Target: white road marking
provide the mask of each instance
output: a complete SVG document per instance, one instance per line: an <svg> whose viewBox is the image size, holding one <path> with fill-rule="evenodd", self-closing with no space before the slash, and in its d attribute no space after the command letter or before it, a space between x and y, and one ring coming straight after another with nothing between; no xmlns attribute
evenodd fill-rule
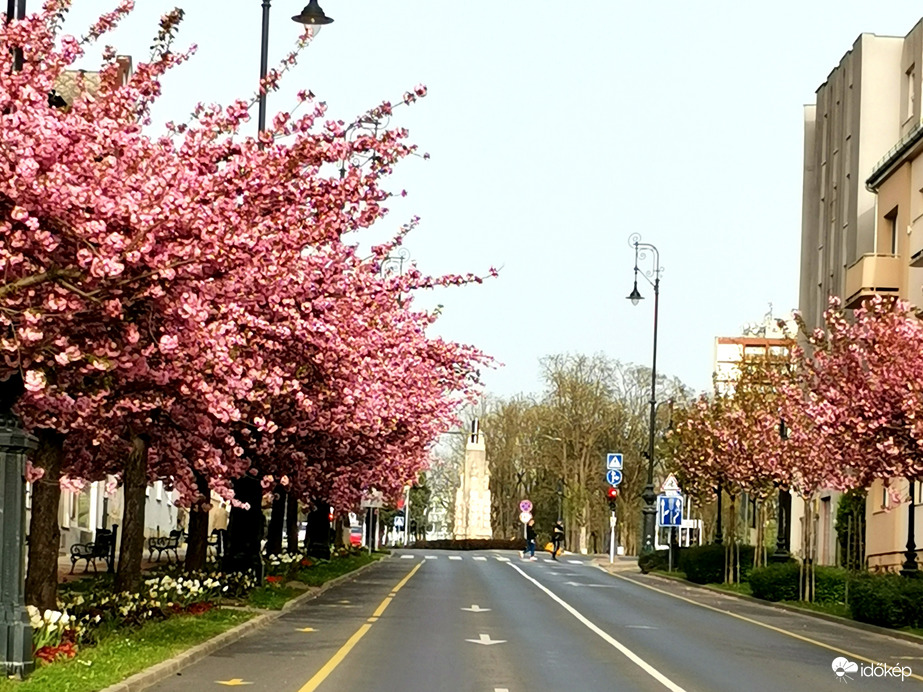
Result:
<svg viewBox="0 0 923 692"><path fill-rule="evenodd" d="M401 558L404 559L414 559L414 557L416 556L412 555L404 554L406 555L401 555Z"/></svg>
<svg viewBox="0 0 923 692"><path fill-rule="evenodd" d="M553 560L545 557L544 562L548 563L552 563L555 561Z"/></svg>
<svg viewBox="0 0 923 692"><path fill-rule="evenodd" d="M479 639L466 639L466 641L473 643L480 644L488 646L493 644L506 643L507 640L491 640L489 634L479 633Z"/></svg>
<svg viewBox="0 0 923 692"><path fill-rule="evenodd" d="M438 556L432 556L430 555L425 557L426 560L436 560Z"/></svg>
<svg viewBox="0 0 923 692"><path fill-rule="evenodd" d="M473 560L480 561L486 561L487 558L483 556L475 556L474 555Z"/></svg>
<svg viewBox="0 0 923 692"><path fill-rule="evenodd" d="M585 564L585 563L579 560L568 560L569 563L572 564L582 565Z"/></svg>
<svg viewBox="0 0 923 692"><path fill-rule="evenodd" d="M462 560L462 557L460 556L453 556L455 555L447 557L450 560Z"/></svg>
<svg viewBox="0 0 923 692"><path fill-rule="evenodd" d="M619 642L588 619L573 607L536 580L528 575L515 564L510 564L512 568L519 572L522 577L530 581L552 599L564 608L579 621L609 644L619 651L644 671L672 692L685 692L685 690L661 673L624 645Z"/></svg>
<svg viewBox="0 0 923 692"><path fill-rule="evenodd" d="M475 612L487 612L491 610L490 608L481 608L478 604L474 604L469 608L460 608L464 611Z"/></svg>
<svg viewBox="0 0 923 692"><path fill-rule="evenodd" d="M567 581L569 582L565 582L565 585L578 586L584 586L594 588L617 588L617 585L613 584L596 584L576 582L572 581Z"/></svg>
<svg viewBox="0 0 923 692"><path fill-rule="evenodd" d="M495 687L494 692L509 692L508 688L496 688Z"/></svg>
<svg viewBox="0 0 923 692"><path fill-rule="evenodd" d="M498 557L496 558L498 561L505 562L509 562L510 560L509 558L505 557Z"/></svg>

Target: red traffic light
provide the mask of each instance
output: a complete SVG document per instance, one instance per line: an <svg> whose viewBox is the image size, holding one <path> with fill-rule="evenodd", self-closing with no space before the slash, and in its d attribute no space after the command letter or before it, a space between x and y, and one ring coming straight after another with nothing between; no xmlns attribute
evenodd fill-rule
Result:
<svg viewBox="0 0 923 692"><path fill-rule="evenodd" d="M610 487L607 491L607 496L609 500L613 500L617 498L619 494L618 488Z"/></svg>
<svg viewBox="0 0 923 692"><path fill-rule="evenodd" d="M334 514L332 511L328 513L328 522L333 522L334 520Z"/></svg>

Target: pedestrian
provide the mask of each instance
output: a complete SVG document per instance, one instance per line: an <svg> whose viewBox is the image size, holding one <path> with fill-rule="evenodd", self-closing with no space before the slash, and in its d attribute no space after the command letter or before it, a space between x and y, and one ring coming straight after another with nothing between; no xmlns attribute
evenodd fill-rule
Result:
<svg viewBox="0 0 923 692"><path fill-rule="evenodd" d="M562 519L558 519L555 524L552 531L552 559L557 560L557 554L562 548L564 541L565 533Z"/></svg>
<svg viewBox="0 0 923 692"><path fill-rule="evenodd" d="M522 554L523 559L528 551L531 560L536 560L534 553L535 553L536 543L536 533L534 527L534 519L530 519L526 527L526 547Z"/></svg>

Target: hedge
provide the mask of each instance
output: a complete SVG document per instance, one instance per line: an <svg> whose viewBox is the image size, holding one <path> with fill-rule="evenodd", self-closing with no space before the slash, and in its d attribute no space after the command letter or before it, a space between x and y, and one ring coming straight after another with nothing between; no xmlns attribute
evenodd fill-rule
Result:
<svg viewBox="0 0 923 692"><path fill-rule="evenodd" d="M688 580L698 584L721 583L725 582L725 571L726 551L734 550L737 555L737 547L726 545L709 544L681 549L679 557L679 569L685 573ZM754 547L749 545L739 545L740 575L742 580L746 580L752 566L754 553Z"/></svg>
<svg viewBox="0 0 923 692"><path fill-rule="evenodd" d="M407 547L412 549L445 550L484 550L497 549L522 551L525 547L525 538L512 539L449 539L426 541L417 541Z"/></svg>
<svg viewBox="0 0 923 692"><path fill-rule="evenodd" d="M894 574L863 574L853 578L849 583L849 609L852 618L859 621L890 628L912 627L919 628L923 627L923 579L909 578Z"/></svg>

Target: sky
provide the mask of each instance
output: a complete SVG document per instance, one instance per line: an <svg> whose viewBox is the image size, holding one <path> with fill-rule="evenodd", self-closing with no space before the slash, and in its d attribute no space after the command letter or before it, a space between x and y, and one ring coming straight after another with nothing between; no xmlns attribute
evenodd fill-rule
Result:
<svg viewBox="0 0 923 692"><path fill-rule="evenodd" d="M762 320L771 303L776 316L798 307L803 107L861 33L904 36L922 16L923 4L901 1L819 0L765 4L707 0L630 3L619 0L509 0L465 4L443 0L321 0L321 6L335 22L324 28L268 102L268 115L293 107L297 90L309 89L328 105L330 117L348 122L383 100L399 101L402 93L423 82L429 95L410 107L396 109L390 124L410 129L410 140L431 156L402 162L385 187L408 195L394 198L388 217L361 242L381 241L415 215L422 223L404 242L414 263L426 274L501 271L480 285L433 291L416 298L423 307L444 306L433 335L477 346L504 365L481 374L488 393L502 397L542 393L540 358L555 353L603 354L626 363L652 364L653 290L642 279L638 287L646 299L635 308L626 298L632 287L634 255L628 239L634 232L659 249L662 269L658 322L657 370L699 391L710 389L715 336L737 336L744 324ZM138 0L136 12L106 41L137 61L145 59L160 15L179 4L186 11L177 46L198 45L196 57L163 79L163 95L154 113L154 130L167 120L184 120L197 102L222 103L254 93L259 78L261 0ZM301 27L290 20L308 0L272 1L269 64L276 64L292 49ZM78 35L114 0L75 0L64 31ZM77 66L96 70L98 50Z"/></svg>

